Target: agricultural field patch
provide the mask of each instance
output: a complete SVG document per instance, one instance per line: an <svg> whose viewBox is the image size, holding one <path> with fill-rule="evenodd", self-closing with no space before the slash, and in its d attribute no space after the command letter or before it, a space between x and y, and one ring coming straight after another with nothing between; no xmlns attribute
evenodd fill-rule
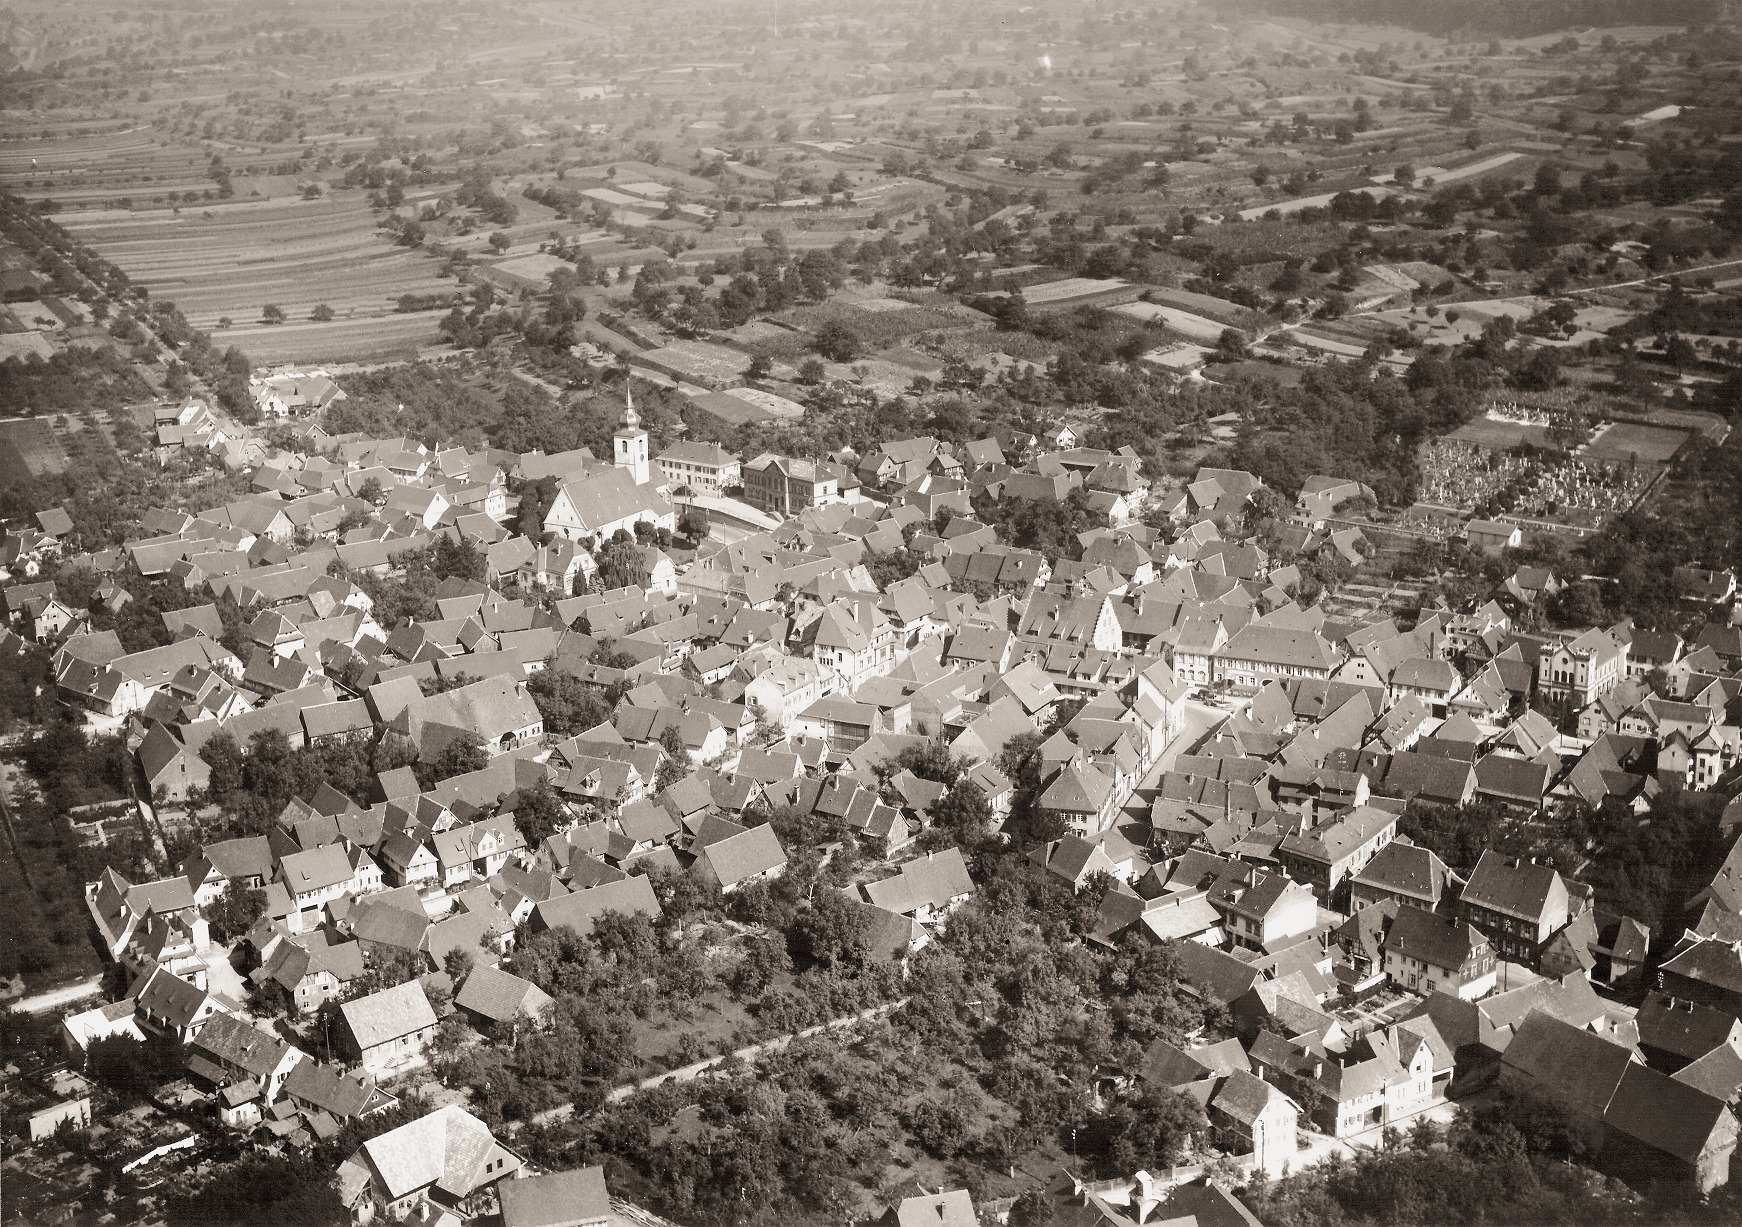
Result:
<svg viewBox="0 0 1742 1227"><path fill-rule="evenodd" d="M426 252L393 245L382 231L362 192L317 201L287 200L195 210L63 215L57 221L148 288L153 298L173 301L196 328L246 335L267 304L277 306L291 322L308 321L316 305L326 304L344 326L303 329L259 345L259 354L238 336L229 337L258 360L317 360L350 356L377 345L385 335L403 342L409 330L405 320L390 321L400 295L452 294L455 281L438 277L438 262ZM434 328L419 322L421 343L435 340Z"/></svg>
<svg viewBox="0 0 1742 1227"><path fill-rule="evenodd" d="M961 308L946 310L936 307L914 305L910 310L864 312L857 304L829 303L811 307L798 308L783 315L783 320L812 333L829 321L839 321L854 332L866 350L883 349L905 338L924 332L961 328L970 321L982 318Z"/></svg>
<svg viewBox="0 0 1742 1227"><path fill-rule="evenodd" d="M1147 323L1162 325L1193 339L1217 341L1229 325L1183 310L1145 301L1120 305L1110 309L1114 312Z"/></svg>
<svg viewBox="0 0 1742 1227"><path fill-rule="evenodd" d="M22 480L65 472L68 458L54 434L49 418L26 418L0 421L0 488L9 488Z"/></svg>
<svg viewBox="0 0 1742 1227"><path fill-rule="evenodd" d="M214 345L239 347L255 365L307 362L352 362L414 356L419 350L441 341L437 326L447 313L444 309L429 311L339 318L329 322L294 320L281 325L265 325L252 322L247 326L214 331Z"/></svg>

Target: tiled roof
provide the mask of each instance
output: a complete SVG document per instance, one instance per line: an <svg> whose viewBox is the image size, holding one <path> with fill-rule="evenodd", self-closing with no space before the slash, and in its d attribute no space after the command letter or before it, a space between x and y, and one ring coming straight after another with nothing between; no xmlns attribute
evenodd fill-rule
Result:
<svg viewBox="0 0 1742 1227"><path fill-rule="evenodd" d="M529 981L487 965L478 965L471 971L454 1000L457 1006L496 1021L506 1021L523 1012L536 1017L552 1004L552 998Z"/></svg>
<svg viewBox="0 0 1742 1227"><path fill-rule="evenodd" d="M722 887L730 887L746 879L784 865L787 857L772 827L764 824L710 845L701 852L700 859L704 859Z"/></svg>
<svg viewBox="0 0 1742 1227"><path fill-rule="evenodd" d="M1629 1064L1638 1058L1631 1050L1538 1010L1524 1018L1503 1055L1503 1064L1531 1079L1539 1087L1567 1103L1577 1113L1589 1119L1603 1118Z"/></svg>
<svg viewBox="0 0 1742 1227"><path fill-rule="evenodd" d="M499 1187L502 1227L569 1227L573 1224L609 1220L615 1221L602 1167L590 1166L503 1182Z"/></svg>
<svg viewBox="0 0 1742 1227"><path fill-rule="evenodd" d="M238 1068L255 1077L266 1077L274 1072L292 1047L288 1042L232 1016L220 1014L209 1020L189 1047L226 1066Z"/></svg>
<svg viewBox="0 0 1742 1227"><path fill-rule="evenodd" d="M1431 850L1395 839L1379 852L1353 880L1357 883L1404 894L1437 904L1446 889L1450 869Z"/></svg>
<svg viewBox="0 0 1742 1227"><path fill-rule="evenodd" d="M413 979L399 986L343 1003L339 1009L360 1048L365 1050L436 1025L437 1020L420 983Z"/></svg>
<svg viewBox="0 0 1742 1227"><path fill-rule="evenodd" d="M1483 852L1461 895L1462 902L1535 922L1542 917L1559 882L1559 874L1550 867L1509 859L1489 848Z"/></svg>
<svg viewBox="0 0 1742 1227"><path fill-rule="evenodd" d="M383 1183L387 1201L433 1186L455 1199L466 1196L480 1186L513 1174L522 1164L518 1158L502 1150L484 1123L461 1108L453 1104L365 1142L359 1150ZM484 1166L498 1151L510 1160L511 1165L485 1178Z"/></svg>
<svg viewBox="0 0 1742 1227"><path fill-rule="evenodd" d="M1419 908L1405 906L1399 909L1384 940L1384 948L1389 953L1421 960L1433 967L1458 971L1472 951L1485 944L1485 938L1470 925L1446 919Z"/></svg>

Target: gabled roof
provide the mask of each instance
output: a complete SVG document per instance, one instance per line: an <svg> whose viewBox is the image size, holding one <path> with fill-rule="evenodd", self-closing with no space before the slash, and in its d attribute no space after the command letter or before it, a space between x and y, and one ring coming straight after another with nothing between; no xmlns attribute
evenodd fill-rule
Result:
<svg viewBox="0 0 1742 1227"><path fill-rule="evenodd" d="M420 982L412 980L398 986L341 1004L340 1011L359 1047L364 1050L436 1026L437 1020Z"/></svg>
<svg viewBox="0 0 1742 1227"><path fill-rule="evenodd" d="M910 913L924 906L941 907L960 896L972 894L974 886L959 848L949 848L903 864L895 877L864 885L861 890L868 902L895 912Z"/></svg>
<svg viewBox="0 0 1742 1227"><path fill-rule="evenodd" d="M1556 896L1564 897L1565 889L1557 870L1518 860L1510 860L1491 849L1485 849L1461 895L1463 902L1534 922L1540 921Z"/></svg>
<svg viewBox="0 0 1742 1227"><path fill-rule="evenodd" d="M264 1078L275 1072L292 1047L287 1041L227 1014L218 1014L209 1020L190 1044L190 1050L204 1055L222 1065L243 1070L252 1077Z"/></svg>
<svg viewBox="0 0 1742 1227"><path fill-rule="evenodd" d="M394 1102L393 1097L378 1089L371 1077L348 1078L340 1067L322 1064L313 1060L303 1060L294 1065L284 1080L283 1089L287 1096L332 1114L341 1120L357 1117Z"/></svg>
<svg viewBox="0 0 1742 1227"><path fill-rule="evenodd" d="M433 1186L457 1201L478 1187L512 1175L522 1162L499 1145L483 1122L456 1105L449 1105L399 1128L364 1142L350 1162L362 1155L382 1181L387 1201ZM509 1159L509 1165L485 1175L485 1164L495 1162L494 1155Z"/></svg>
<svg viewBox="0 0 1742 1227"><path fill-rule="evenodd" d="M787 857L771 825L763 824L709 845L699 854L698 859L706 862L722 888L730 887L746 879L785 865Z"/></svg>
<svg viewBox="0 0 1742 1227"><path fill-rule="evenodd" d="M355 872L340 844L328 844L307 851L286 855L281 862L281 876L292 896L321 891L351 880Z"/></svg>
<svg viewBox="0 0 1742 1227"><path fill-rule="evenodd" d="M1237 1121L1249 1126L1255 1122L1274 1101L1288 1099L1280 1091L1245 1068L1239 1068L1231 1071L1210 1100L1210 1106Z"/></svg>
<svg viewBox="0 0 1742 1227"><path fill-rule="evenodd" d="M1451 870L1431 850L1395 839L1381 850L1353 880L1357 883L1429 901L1430 907L1438 903L1446 889Z"/></svg>
<svg viewBox="0 0 1742 1227"><path fill-rule="evenodd" d="M1406 906L1399 908L1383 943L1386 952L1420 960L1435 968L1458 971L1474 951L1486 945L1486 939L1473 926L1441 917L1420 908Z"/></svg>
<svg viewBox="0 0 1742 1227"><path fill-rule="evenodd" d="M1249 1069L1248 1057L1239 1040L1233 1039L1184 1050L1162 1039L1156 1039L1146 1051L1140 1073L1145 1080L1160 1086L1174 1087L1209 1077L1223 1077L1237 1070L1244 1071Z"/></svg>
<svg viewBox="0 0 1742 1227"><path fill-rule="evenodd" d="M498 1022L511 1020L521 1013L535 1017L543 1013L554 1001L550 996L531 982L486 964L479 964L469 974L453 1002L461 1008Z"/></svg>
<svg viewBox="0 0 1742 1227"><path fill-rule="evenodd" d="M1727 1046L1732 1038L1742 1032L1742 1024L1732 1013L1653 991L1647 997L1636 1015L1640 1043L1690 1061L1703 1056L1720 1046Z"/></svg>
<svg viewBox="0 0 1742 1227"><path fill-rule="evenodd" d="M1630 1049L1540 1011L1534 1011L1524 1018L1503 1055L1503 1064L1530 1078L1536 1087L1568 1103L1577 1113L1591 1120L1604 1117L1626 1070L1638 1057Z"/></svg>
<svg viewBox="0 0 1742 1227"><path fill-rule="evenodd" d="M608 911L626 914L640 913L656 919L663 913L647 876L638 875L606 883L540 902L535 906L534 915L543 928L571 927L583 936L591 933L596 919Z"/></svg>
<svg viewBox="0 0 1742 1227"><path fill-rule="evenodd" d="M498 1189L502 1227L571 1227L575 1224L603 1221L620 1222L613 1212L602 1166L589 1166L501 1182Z"/></svg>
<svg viewBox="0 0 1742 1227"><path fill-rule="evenodd" d="M137 1010L154 1018L163 1019L176 1028L184 1028L193 1022L199 1010L209 999L208 993L162 967L158 967L136 997Z"/></svg>
<svg viewBox="0 0 1742 1227"><path fill-rule="evenodd" d="M1724 1102L1696 1087L1641 1065L1627 1065L1603 1117L1604 1123L1632 1140L1691 1165L1698 1163L1715 1133L1733 1142L1737 1126Z"/></svg>

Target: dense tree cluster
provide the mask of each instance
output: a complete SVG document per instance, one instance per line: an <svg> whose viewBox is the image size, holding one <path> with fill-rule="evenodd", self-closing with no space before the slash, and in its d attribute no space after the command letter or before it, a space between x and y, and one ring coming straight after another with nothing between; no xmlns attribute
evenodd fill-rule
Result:
<svg viewBox="0 0 1742 1227"><path fill-rule="evenodd" d="M1082 1089L1096 1065L1133 1063L1149 1040L1226 1025L1182 993L1170 950L1139 943L1110 950L1082 942L1095 920L1102 883L1081 895L1031 870L1017 850L990 843L975 855L980 893L915 960L904 984L867 940L861 912L825 886L804 887L817 870L806 861L772 884L768 907L754 907L782 938L736 941L734 967L720 974L733 992L750 1001L765 1032L780 1033L900 992L908 1004L846 1048L827 1040L808 1041L758 1058L756 1077L674 1084L599 1108L591 1117L523 1132L535 1156L543 1150L606 1163L615 1187L663 1214L698 1223L815 1219L856 1203L855 1183L875 1187L889 1161L909 1147L948 1163L952 1178L984 1192L992 1176L1037 1150L1062 1156L1075 1136L1078 1161L1087 1171L1107 1174L1176 1160L1204 1121L1197 1104L1159 1089L1135 1093L1098 1112ZM635 1011L643 998L632 977L664 986L683 947L669 931L615 919L602 936L546 935L530 939L515 968L559 995L612 989ZM601 1023L589 1005L561 997L585 1024L562 1070L586 1073L583 1056L622 1049L622 1040L599 1042ZM901 766L937 778L960 773L960 764L923 748L906 756ZM720 905L717 896L685 904L685 932ZM701 1112L696 1127L667 1127L691 1104ZM664 990L681 996L693 971L681 961L682 977ZM980 818L971 786L963 786L965 814ZM772 1163L746 1164L745 1154L780 1156ZM749 917L734 895L731 911Z"/></svg>

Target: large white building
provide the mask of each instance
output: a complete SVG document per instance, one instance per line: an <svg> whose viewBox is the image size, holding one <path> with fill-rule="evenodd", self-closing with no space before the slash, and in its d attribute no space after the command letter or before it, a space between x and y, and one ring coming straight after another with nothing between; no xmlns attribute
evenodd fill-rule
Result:
<svg viewBox="0 0 1742 1227"><path fill-rule="evenodd" d="M635 523L642 522L672 531L676 529L675 510L651 481L648 435L630 401L614 436L615 463L612 469L570 478L561 484L544 518L544 529L571 541L606 540L620 529L633 533Z"/></svg>

